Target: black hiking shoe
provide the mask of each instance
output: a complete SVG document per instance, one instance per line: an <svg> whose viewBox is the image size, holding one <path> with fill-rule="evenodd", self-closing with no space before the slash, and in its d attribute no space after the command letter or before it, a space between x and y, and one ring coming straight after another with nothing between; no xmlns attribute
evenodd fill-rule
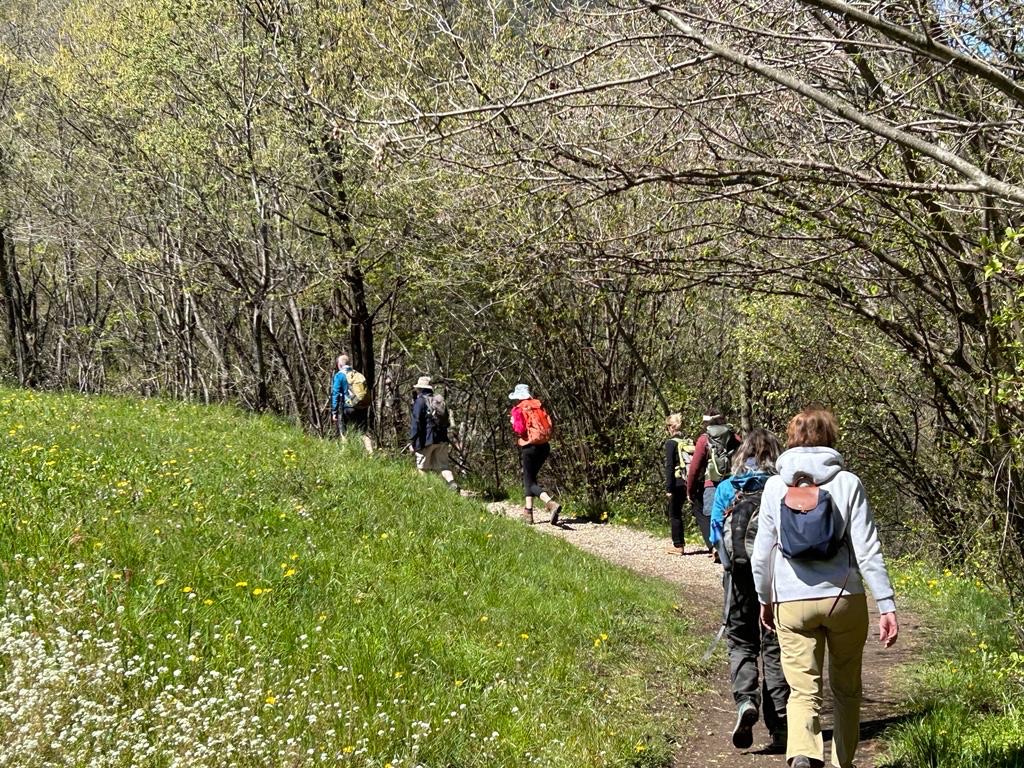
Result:
<svg viewBox="0 0 1024 768"><path fill-rule="evenodd" d="M732 742L734 747L738 749L749 749L753 743L752 728L759 718L758 708L748 699L739 704L736 724L732 733Z"/></svg>

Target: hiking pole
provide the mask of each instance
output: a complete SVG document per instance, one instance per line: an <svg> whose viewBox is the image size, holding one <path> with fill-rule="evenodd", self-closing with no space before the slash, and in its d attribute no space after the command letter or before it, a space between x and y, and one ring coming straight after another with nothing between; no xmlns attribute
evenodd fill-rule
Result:
<svg viewBox="0 0 1024 768"><path fill-rule="evenodd" d="M720 628L701 659L701 662L706 662L711 656L724 635L727 626L728 616L731 605L731 588L732 576L730 570L726 570L723 583L724 593L724 603L722 621Z"/></svg>

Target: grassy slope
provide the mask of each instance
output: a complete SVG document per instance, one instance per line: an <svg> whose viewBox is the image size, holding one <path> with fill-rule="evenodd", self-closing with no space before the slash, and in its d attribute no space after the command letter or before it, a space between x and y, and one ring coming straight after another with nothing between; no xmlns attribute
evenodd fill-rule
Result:
<svg viewBox="0 0 1024 768"><path fill-rule="evenodd" d="M549 766L662 765L672 749L664 737L673 727L652 703L678 697L700 682L690 661L696 652L670 588L642 580L456 498L440 484L416 477L408 468L311 439L268 418L245 417L230 409L0 390L0 573L6 600L0 611L0 765L193 765Z"/></svg>

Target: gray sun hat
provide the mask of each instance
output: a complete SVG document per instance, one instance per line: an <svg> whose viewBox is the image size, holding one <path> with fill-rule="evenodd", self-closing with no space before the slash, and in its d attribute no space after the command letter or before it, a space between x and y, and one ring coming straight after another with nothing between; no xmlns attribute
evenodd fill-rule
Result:
<svg viewBox="0 0 1024 768"><path fill-rule="evenodd" d="M430 377L425 375L426 376L420 376L416 383L414 387L415 389L424 390L428 390L432 391L433 387L432 386Z"/></svg>
<svg viewBox="0 0 1024 768"><path fill-rule="evenodd" d="M509 394L508 398L511 400L515 400L519 401L528 399L532 399L532 395L527 384L519 383L521 384L517 384L513 392Z"/></svg>

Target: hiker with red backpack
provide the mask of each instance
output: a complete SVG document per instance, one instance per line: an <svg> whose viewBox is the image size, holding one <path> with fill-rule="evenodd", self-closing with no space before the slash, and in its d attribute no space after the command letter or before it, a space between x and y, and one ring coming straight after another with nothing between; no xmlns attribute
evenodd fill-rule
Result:
<svg viewBox="0 0 1024 768"><path fill-rule="evenodd" d="M705 431L696 442L693 457L690 463L687 478L687 488L695 518L709 553L717 560L718 554L712 544L710 534L710 516L713 506L716 487L731 474L732 459L740 443L740 438L728 424L719 408L711 407L703 417Z"/></svg>
<svg viewBox="0 0 1024 768"><path fill-rule="evenodd" d="M551 525L558 525L561 507L539 484L538 477L541 468L550 454L550 442L552 431L552 422L542 403L533 397L527 384L517 384L509 399L516 402L510 413L510 421L519 446L524 485L525 499L522 517L527 524L534 524L534 498L539 497L551 514L550 521Z"/></svg>
<svg viewBox="0 0 1024 768"><path fill-rule="evenodd" d="M852 768L859 737L863 653L869 627L865 583L870 589L879 611L878 640L887 648L897 641L899 632L893 592L864 486L856 475L844 469L843 457L834 449L839 429L833 413L821 408L807 408L792 419L787 430L788 450L777 459L778 474L765 483L751 564L761 609L761 623L769 630L777 629L785 675L792 690L788 705L787 760L791 768L815 768L825 765L821 721L823 660L827 649L829 658L829 682L833 697L834 723L830 764L839 768Z"/></svg>
<svg viewBox="0 0 1024 768"><path fill-rule="evenodd" d="M755 429L748 434L734 454L731 476L717 485L711 516L711 540L719 549L724 570L723 586L724 592L723 624L729 652L731 685L738 716L732 734L732 743L738 749L748 749L753 743L753 728L762 713L775 751L785 750L787 735L787 706L790 690L784 676L777 636L761 627L759 605L750 559L757 531L763 488L770 477L776 474L775 463L781 451L778 439L765 429ZM759 658L763 669L759 683Z"/></svg>
<svg viewBox="0 0 1024 768"><path fill-rule="evenodd" d="M446 403L442 395L435 393L429 376L420 376L414 388L415 396L411 415L410 438L410 447L415 455L417 470L422 474L431 471L438 472L447 483L450 490L458 492L459 488L449 467L449 438L450 416Z"/></svg>

